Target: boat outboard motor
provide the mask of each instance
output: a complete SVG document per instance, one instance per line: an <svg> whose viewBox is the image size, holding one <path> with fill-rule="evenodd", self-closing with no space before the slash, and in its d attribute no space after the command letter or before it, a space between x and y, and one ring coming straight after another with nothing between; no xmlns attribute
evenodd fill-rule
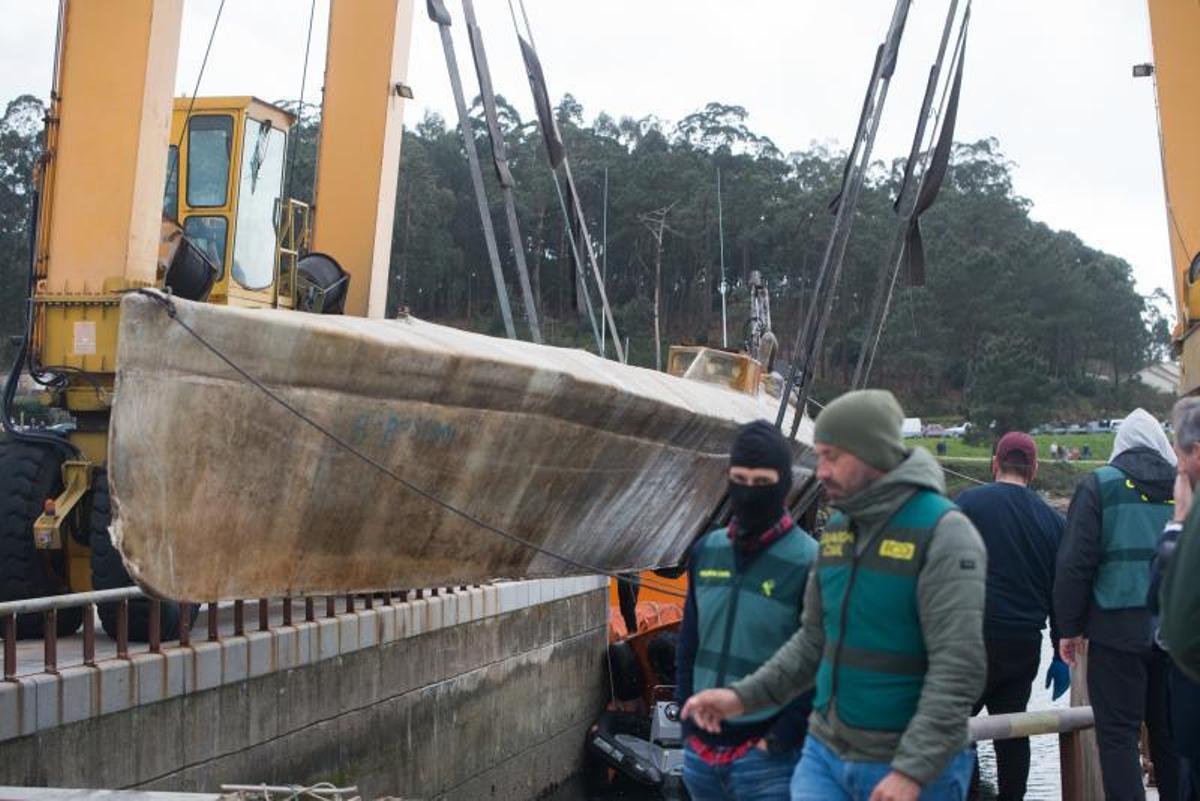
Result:
<svg viewBox="0 0 1200 801"><path fill-rule="evenodd" d="M218 268L204 251L185 235L180 236L164 276L164 285L174 296L191 301L203 302L207 300L219 272Z"/></svg>
<svg viewBox="0 0 1200 801"><path fill-rule="evenodd" d="M320 253L310 253L298 261L297 268L297 289L296 306L298 310L319 314L342 314L348 292L349 274L330 256Z"/></svg>

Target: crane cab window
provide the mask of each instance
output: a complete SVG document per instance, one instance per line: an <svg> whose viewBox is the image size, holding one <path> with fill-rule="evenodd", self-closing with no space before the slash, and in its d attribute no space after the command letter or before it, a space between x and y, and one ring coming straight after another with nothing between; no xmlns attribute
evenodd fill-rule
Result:
<svg viewBox="0 0 1200 801"><path fill-rule="evenodd" d="M194 115L188 122L187 182L187 205L192 208L225 206L228 199L230 158L232 150L233 118L228 115Z"/></svg>
<svg viewBox="0 0 1200 801"><path fill-rule="evenodd" d="M286 139L284 132L273 127L270 122L246 118L238 192L238 205L231 275L243 288L255 290L268 288L274 280L277 245L276 213L281 195Z"/></svg>
<svg viewBox="0 0 1200 801"><path fill-rule="evenodd" d="M224 266L228 228L228 224L226 218L222 216L190 216L184 223L184 235L203 251L218 268L218 279L224 276Z"/></svg>
<svg viewBox="0 0 1200 801"><path fill-rule="evenodd" d="M167 176L164 190L163 207L164 216L173 220L178 220L178 149L175 145L171 145L168 152L167 169Z"/></svg>

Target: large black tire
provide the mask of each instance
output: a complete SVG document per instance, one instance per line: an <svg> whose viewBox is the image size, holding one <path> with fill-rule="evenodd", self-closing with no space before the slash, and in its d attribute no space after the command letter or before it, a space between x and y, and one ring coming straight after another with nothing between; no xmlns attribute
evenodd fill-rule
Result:
<svg viewBox="0 0 1200 801"><path fill-rule="evenodd" d="M40 551L34 547L32 526L43 509L46 498L56 497L62 490L61 466L64 459L62 453L51 447L6 440L0 440L0 601L12 601L65 593L66 560L64 551ZM56 628L60 637L72 634L81 626L83 608L59 609ZM43 635L44 616L40 614L18 615L17 632L18 638L37 638Z"/></svg>
<svg viewBox="0 0 1200 801"><path fill-rule="evenodd" d="M628 642L622 640L609 644L608 657L608 665L612 689L617 699L621 701L631 701L641 697L645 689L645 680L636 654Z"/></svg>
<svg viewBox="0 0 1200 801"><path fill-rule="evenodd" d="M89 521L93 589L101 590L132 586L133 582L125 569L121 556L111 542L109 531L112 516L110 495L106 472L99 470L93 482ZM145 642L149 640L150 618L150 600L134 599L128 603L128 637L130 641ZM160 636L162 641L178 639L180 631L181 607L176 603L164 601L160 605ZM97 608L103 630L111 637L116 638L119 603L98 604ZM194 623L199 611L199 606L193 604L190 623Z"/></svg>

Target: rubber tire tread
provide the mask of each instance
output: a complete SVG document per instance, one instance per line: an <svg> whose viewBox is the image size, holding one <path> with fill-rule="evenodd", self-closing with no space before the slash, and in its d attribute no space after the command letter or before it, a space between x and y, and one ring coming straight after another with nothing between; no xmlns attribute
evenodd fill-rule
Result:
<svg viewBox="0 0 1200 801"><path fill-rule="evenodd" d="M97 590L114 589L133 585L119 553L113 545L108 531L112 516L110 491L106 472L98 470L93 482L89 520L89 535L92 552L91 563L93 588ZM130 641L145 642L149 641L150 618L150 601L146 599L133 599L128 602L128 637ZM178 640L180 629L181 609L178 603L163 601L160 605L160 641ZM119 603L98 604L97 610L103 629L112 638L116 639ZM193 605L190 623L195 622L200 607Z"/></svg>
<svg viewBox="0 0 1200 801"><path fill-rule="evenodd" d="M641 697L644 691L645 683L640 664L632 647L627 641L618 641L609 645L609 657L608 661L611 672L612 685L616 698L621 701L630 701Z"/></svg>
<svg viewBox="0 0 1200 801"><path fill-rule="evenodd" d="M63 461L62 454L52 448L3 439L0 443L0 601L12 601L60 594L62 590L54 576L48 574L42 562L43 556L34 545L32 527L42 510L46 499L57 496L62 490L61 466ZM17 617L17 635L20 640L43 637L44 619L43 614L25 614ZM59 636L68 636L80 628L83 616L83 608L59 609L56 629ZM63 562L60 568L65 568L65 553L59 552L50 557Z"/></svg>

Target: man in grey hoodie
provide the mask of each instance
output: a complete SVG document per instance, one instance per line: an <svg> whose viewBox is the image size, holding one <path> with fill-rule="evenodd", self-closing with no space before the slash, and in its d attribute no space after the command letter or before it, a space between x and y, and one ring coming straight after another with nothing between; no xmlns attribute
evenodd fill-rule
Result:
<svg viewBox="0 0 1200 801"><path fill-rule="evenodd" d="M825 527L817 560L807 585L801 629L758 671L726 688L708 690L691 697L682 713L702 729L717 732L723 719L786 702L816 684L816 696L804 752L792 782L792 801L936 801L965 798L975 757L968 745L967 720L983 688L986 664L982 634L987 550L970 521L944 496L944 480L938 462L924 449L905 450L901 434L903 412L890 392L871 390L849 393L832 402L817 418L814 437L819 477L837 513Z"/></svg>
<svg viewBox="0 0 1200 801"><path fill-rule="evenodd" d="M1142 724L1146 722L1160 798L1175 799L1179 796L1180 765L1170 736L1168 690L1169 657L1152 640L1154 627L1147 604L1152 559L1158 537L1173 514L1173 494L1177 457L1158 421L1148 413L1139 408L1126 417L1118 430L1109 462L1081 481L1070 504L1065 531L1059 548L1053 597L1063 660L1073 667L1086 644L1088 660L1087 685L1094 714L1103 785L1107 801L1140 801L1145 798L1138 745Z"/></svg>

